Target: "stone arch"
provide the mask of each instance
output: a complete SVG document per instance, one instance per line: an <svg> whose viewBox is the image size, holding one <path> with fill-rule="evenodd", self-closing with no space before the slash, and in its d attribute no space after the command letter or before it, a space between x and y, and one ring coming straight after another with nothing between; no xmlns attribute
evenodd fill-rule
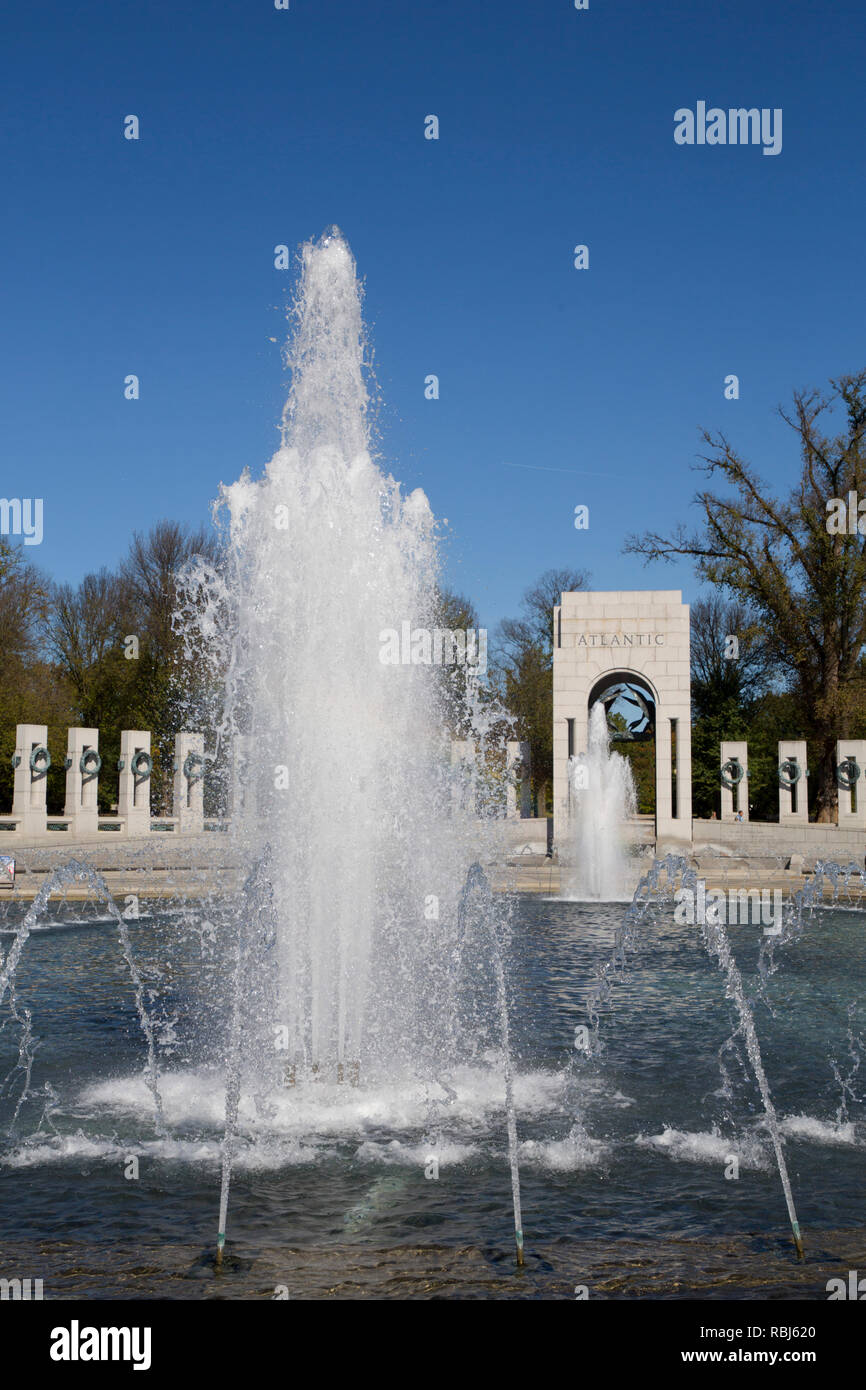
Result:
<svg viewBox="0 0 866 1390"><path fill-rule="evenodd" d="M636 686L649 696L653 703L653 729L655 725L655 718L659 703L658 693L652 683L644 673L621 666L602 673L591 687L588 697L588 709L611 688L619 684Z"/></svg>
<svg viewBox="0 0 866 1390"><path fill-rule="evenodd" d="M620 666L601 673L590 688L587 699L587 719L597 701L603 701L607 709L609 725L609 734L612 741L616 740L615 751L626 756L634 746L652 742L651 782L652 786L652 807L654 811L658 776L658 768L655 744L656 712L659 704L658 694L652 682L641 672ZM616 707L630 722L630 733L614 732L609 717ZM633 770L636 780L638 776L637 769L633 764Z"/></svg>
<svg viewBox="0 0 866 1390"><path fill-rule="evenodd" d="M652 698L655 724L656 841L664 847L691 845L690 689L689 610L679 591L585 592L562 593L560 604L554 610L554 832L557 840L565 833L568 814L568 757L586 749L589 707L593 701L617 683L630 684Z"/></svg>

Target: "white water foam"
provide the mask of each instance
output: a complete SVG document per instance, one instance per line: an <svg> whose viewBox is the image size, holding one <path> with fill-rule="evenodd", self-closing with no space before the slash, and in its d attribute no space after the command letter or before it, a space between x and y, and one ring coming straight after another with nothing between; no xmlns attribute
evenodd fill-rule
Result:
<svg viewBox="0 0 866 1390"><path fill-rule="evenodd" d="M238 1128L245 1166L279 1166L279 1162L312 1161L329 1142L371 1143L366 1155L372 1160L377 1152L383 1162L402 1161L393 1156L418 1151L424 1146L415 1136L431 1129L431 1114L443 1130L456 1125L464 1132L466 1153L474 1150L476 1137L500 1131L505 1100L503 1076L493 1068L463 1066L447 1074L447 1088L428 1083L384 1084L375 1088L323 1082L307 1082L254 1097L245 1092L240 1100ZM198 1128L215 1137L221 1132L224 1118L224 1075L218 1070L167 1071L160 1076L163 1113L172 1129ZM78 1123L112 1117L120 1124L148 1125L152 1116L152 1096L143 1075L130 1075L92 1083L75 1096L70 1108ZM146 1150L151 1141L124 1140L120 1151L116 1138L95 1138L79 1132L17 1150L9 1161L28 1164L89 1156L101 1157ZM518 1115L531 1119L562 1111L569 1081L565 1072L531 1071L514 1077L514 1100ZM210 1157L212 1140L205 1136L201 1141L167 1140L153 1144L153 1152L182 1161ZM452 1162L462 1146L453 1139L443 1139ZM52 1112L52 1123L60 1124L60 1111Z"/></svg>
<svg viewBox="0 0 866 1390"><path fill-rule="evenodd" d="M841 1123L834 1121L825 1121L806 1115L787 1116L780 1123L780 1128L786 1136L821 1145L852 1147L864 1147L864 1137L861 1127L853 1122Z"/></svg>
<svg viewBox="0 0 866 1390"><path fill-rule="evenodd" d="M461 1143L446 1139L426 1144L421 1143L413 1144L394 1139L386 1143L367 1140L358 1147L355 1156L359 1162L373 1163L388 1166L424 1167L431 1158L435 1158L440 1168L457 1165L477 1156L482 1151L478 1145Z"/></svg>
<svg viewBox="0 0 866 1390"><path fill-rule="evenodd" d="M733 1139L721 1135L717 1130L698 1132L683 1131L665 1126L661 1133L653 1135L638 1135L634 1142L639 1147L654 1150L676 1161L704 1164L725 1165L730 1155L736 1156L741 1167L763 1170L771 1167L770 1154L754 1135L741 1135Z"/></svg>
<svg viewBox="0 0 866 1390"><path fill-rule="evenodd" d="M124 1163L131 1157L188 1165L201 1164L215 1170L219 1168L222 1151L220 1139L189 1140L167 1137L150 1141L94 1138L79 1131L73 1134L53 1136L41 1142L28 1142L0 1158L0 1168L25 1169L62 1163L72 1165L96 1162L112 1165ZM290 1166L315 1164L333 1155L334 1151L323 1147L282 1140L263 1146L239 1143L236 1158L238 1168L250 1171L274 1171Z"/></svg>
<svg viewBox="0 0 866 1390"><path fill-rule="evenodd" d="M572 1172L599 1167L610 1152L610 1147L603 1142L590 1136L581 1124L575 1123L566 1137L560 1139L540 1140L526 1140L520 1146L520 1156L522 1165L559 1172Z"/></svg>

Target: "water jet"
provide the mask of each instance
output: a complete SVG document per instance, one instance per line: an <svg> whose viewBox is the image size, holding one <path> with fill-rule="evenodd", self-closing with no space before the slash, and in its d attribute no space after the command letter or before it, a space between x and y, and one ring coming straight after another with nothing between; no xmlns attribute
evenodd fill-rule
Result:
<svg viewBox="0 0 866 1390"><path fill-rule="evenodd" d="M611 751L606 706L599 699L590 710L587 751L570 759L568 767L571 819L566 843L560 849L568 864L563 877L566 896L580 900L612 901L629 897L631 892L628 822L636 814L636 796L634 780L628 759Z"/></svg>

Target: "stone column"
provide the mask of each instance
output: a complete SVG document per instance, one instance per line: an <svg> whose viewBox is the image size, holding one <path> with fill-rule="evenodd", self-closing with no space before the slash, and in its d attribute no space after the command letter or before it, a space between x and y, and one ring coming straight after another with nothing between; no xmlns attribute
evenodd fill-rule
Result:
<svg viewBox="0 0 866 1390"><path fill-rule="evenodd" d="M231 824L236 825L246 815L256 815L257 796L253 765L253 740L250 734L234 734L231 744L230 771L226 813Z"/></svg>
<svg viewBox="0 0 866 1390"><path fill-rule="evenodd" d="M553 780L555 835L560 836L567 834L573 812L571 784L569 774L569 759L587 751L588 741L588 710L577 704L572 704L567 697L562 703L562 708L568 712L555 722L553 730L554 756L554 776ZM571 727L571 744L569 744L569 723Z"/></svg>
<svg viewBox="0 0 866 1390"><path fill-rule="evenodd" d="M97 729L74 728L70 727L68 731L66 782L66 798L63 816L70 821L70 833L77 838L94 838L98 832L98 805L97 801L98 777L102 762L98 752L99 733Z"/></svg>
<svg viewBox="0 0 866 1390"><path fill-rule="evenodd" d="M655 805L657 846L668 841L673 823L671 788L672 746L670 721L663 707L656 710L655 731Z"/></svg>
<svg viewBox="0 0 866 1390"><path fill-rule="evenodd" d="M866 828L866 770L866 740L849 739L838 741L836 745L836 759L837 773L841 764L850 759L855 760L860 773L851 788L838 785L838 823L841 828L859 829ZM844 768L841 773L848 779L848 773Z"/></svg>
<svg viewBox="0 0 866 1390"><path fill-rule="evenodd" d="M118 816L125 821L123 833L128 836L149 835L151 815L150 801L151 779L150 775L151 733L142 731L121 731L121 741Z"/></svg>
<svg viewBox="0 0 866 1390"><path fill-rule="evenodd" d="M204 786L204 735L199 733L180 732L175 739L175 763L173 797L173 812L176 819L178 832L202 833L204 826L203 790Z"/></svg>
<svg viewBox="0 0 866 1390"><path fill-rule="evenodd" d="M17 834L26 836L47 834L46 776L51 760L47 748L47 725L19 724L16 730L16 743L12 816L18 821Z"/></svg>
<svg viewBox="0 0 866 1390"><path fill-rule="evenodd" d="M507 795L507 807L506 814L508 819L525 818L531 816L531 783L530 779L531 759L529 743L509 740L506 745ZM520 785L520 807L518 812L517 795L517 785L518 781Z"/></svg>
<svg viewBox="0 0 866 1390"><path fill-rule="evenodd" d="M779 823L790 825L808 825L808 784L807 745L805 740L779 740L778 745L778 757L780 770L784 763L795 763L800 775L791 788L779 783ZM794 767L789 767L779 774L789 778Z"/></svg>
<svg viewBox="0 0 866 1390"><path fill-rule="evenodd" d="M471 740L451 740L451 769L458 769L462 776L455 776L452 790L454 810L469 806L474 812L474 791L471 787L469 773L475 762L475 743Z"/></svg>
<svg viewBox="0 0 866 1390"><path fill-rule="evenodd" d="M691 722L690 692L686 690L684 703L680 706L677 718L677 746L676 765L677 777L678 833L687 840L689 847L692 842L692 779Z"/></svg>
<svg viewBox="0 0 866 1390"><path fill-rule="evenodd" d="M657 852L690 846L692 839L691 795L691 730L688 694L676 691L658 703L655 720L656 762L655 771ZM674 772L676 776L676 805L673 796ZM672 734L676 725L676 740Z"/></svg>
<svg viewBox="0 0 866 1390"><path fill-rule="evenodd" d="M737 810L742 811L743 822L749 821L748 790L748 744L744 741L721 742L720 769L730 760L737 759L744 770L742 778L735 792L721 784L721 821L734 822Z"/></svg>

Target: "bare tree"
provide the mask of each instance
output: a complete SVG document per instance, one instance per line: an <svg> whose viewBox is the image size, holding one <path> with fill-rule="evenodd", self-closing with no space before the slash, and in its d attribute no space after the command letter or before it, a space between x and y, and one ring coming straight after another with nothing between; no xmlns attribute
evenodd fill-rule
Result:
<svg viewBox="0 0 866 1390"><path fill-rule="evenodd" d="M43 575L25 559L24 552L0 536L0 644L0 661L5 669L13 661L22 662L34 657L38 650L40 625L47 611L49 584Z"/></svg>
<svg viewBox="0 0 866 1390"><path fill-rule="evenodd" d="M563 568L548 570L524 592L521 617L503 620L497 630L493 663L503 704L517 717L517 735L530 744L533 783L537 795L539 816L546 814L547 787L553 776L553 657L554 637L553 608L561 602L561 593L587 589L590 576L584 571Z"/></svg>
<svg viewBox="0 0 866 1390"><path fill-rule="evenodd" d="M82 718L86 724L92 719L98 722L101 712L94 702L95 691L101 683L106 665L112 656L118 658L127 626L128 606L126 585L118 576L103 568L99 572L86 575L76 590L67 584L54 587L48 626L49 647L58 664L66 673L76 694Z"/></svg>
<svg viewBox="0 0 866 1390"><path fill-rule="evenodd" d="M178 603L177 578L181 570L196 556L212 562L218 561L220 552L218 539L205 528L193 530L169 520L160 520L146 536L135 533L126 559L121 566L121 575L127 586L130 613L143 645L147 644L154 658L159 661L171 661L178 647L172 619Z"/></svg>
<svg viewBox="0 0 866 1390"><path fill-rule="evenodd" d="M627 539L626 550L652 560L691 556L700 577L746 604L763 625L766 650L791 685L816 752L809 759L814 773L818 820L834 820L836 811L835 740L846 735L853 718L863 709L865 693L861 655L866 639L866 540L861 530L836 534L828 525L828 504L846 499L852 490L866 498L866 371L832 380L828 394L814 390L795 392L792 410L779 409L780 418L796 433L800 458L800 478L787 496L777 498L722 434L702 433L709 450L697 468L728 485L725 495L702 489L694 500L703 512L700 526L692 532L680 524L669 538L653 532ZM823 433L839 410L844 411L844 425L830 434Z"/></svg>

